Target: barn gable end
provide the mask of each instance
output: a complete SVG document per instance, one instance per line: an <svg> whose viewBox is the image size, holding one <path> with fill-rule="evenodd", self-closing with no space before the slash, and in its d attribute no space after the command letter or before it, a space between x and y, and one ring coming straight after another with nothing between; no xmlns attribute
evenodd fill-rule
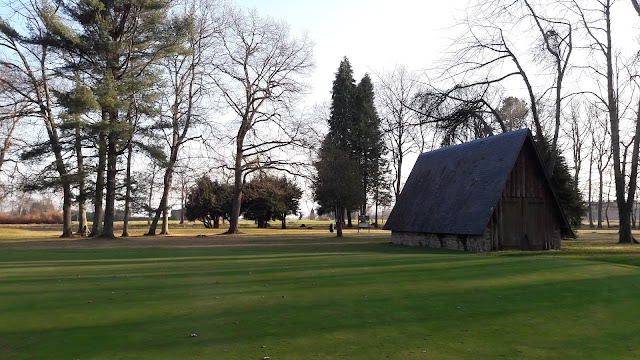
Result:
<svg viewBox="0 0 640 360"><path fill-rule="evenodd" d="M571 234L571 230L559 206L552 190L530 132L525 129L473 141L468 143L421 154L405 185L384 228L391 230L394 243L413 246L439 247L467 251L485 251L509 249L537 250L559 248L561 233Z"/></svg>

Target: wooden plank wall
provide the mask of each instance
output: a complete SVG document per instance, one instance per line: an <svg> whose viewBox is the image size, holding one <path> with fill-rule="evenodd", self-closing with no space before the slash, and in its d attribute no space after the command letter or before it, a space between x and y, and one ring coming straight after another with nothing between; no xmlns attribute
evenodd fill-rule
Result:
<svg viewBox="0 0 640 360"><path fill-rule="evenodd" d="M541 250L547 248L554 234L556 215L557 211L553 206L553 195L546 185L543 170L536 158L535 150L528 141L519 155L503 190L501 199L495 211L492 224L496 239L498 249L506 249ZM502 213L507 210L509 214Z"/></svg>

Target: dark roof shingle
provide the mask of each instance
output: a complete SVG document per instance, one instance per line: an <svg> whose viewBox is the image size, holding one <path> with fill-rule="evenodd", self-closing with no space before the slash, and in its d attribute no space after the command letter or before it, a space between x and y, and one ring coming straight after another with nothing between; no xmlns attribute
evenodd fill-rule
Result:
<svg viewBox="0 0 640 360"><path fill-rule="evenodd" d="M444 148L421 154L418 159L386 223L383 228L397 231L454 234L479 235L483 233L523 145L530 133L528 129L523 129Z"/></svg>

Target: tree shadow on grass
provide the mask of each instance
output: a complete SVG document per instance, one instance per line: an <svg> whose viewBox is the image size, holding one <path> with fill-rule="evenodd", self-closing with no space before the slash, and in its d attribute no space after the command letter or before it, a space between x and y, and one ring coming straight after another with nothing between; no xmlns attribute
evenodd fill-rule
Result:
<svg viewBox="0 0 640 360"><path fill-rule="evenodd" d="M351 282L333 282L337 288L328 296L321 290L314 296L301 297L305 289L291 290L288 298L281 297L278 291L264 290L268 300L229 303L221 308L213 304L207 307L196 306L185 296L163 299L183 309L192 306L193 310L175 314L152 312L147 319L127 319L125 315L109 323L86 325L61 324L45 330L3 332L3 340L26 358L66 359L71 358L146 358L159 354L167 358L196 359L222 349L231 349L229 354L219 354L218 358L257 358L262 353L257 344L293 344L298 355L310 356L328 346L338 346L338 353L349 354L351 348L340 342L332 344L333 334L348 334L356 343L369 344L377 335L385 338L385 350L399 355L407 343L418 346L425 334L430 334L429 346L447 349L451 356L463 357L460 341L470 344L481 341L494 344L495 351L515 356L519 348L527 346L552 352L556 358L582 358L580 344L592 352L591 357L629 358L628 348L614 345L628 341L639 328L635 321L640 311L632 308L618 311L635 302L640 293L640 289L630 285L637 283L637 274L611 275L590 279L577 279L496 283L493 270L484 278L486 284L471 291L467 287L425 286L419 283L439 275L427 272L420 274L414 273L415 288L405 288L411 279L385 278L378 290L360 287ZM497 353L482 348L476 357L494 358ZM284 352L280 348L281 358L298 358ZM487 329L501 329L501 336L497 336ZM312 339L309 348L302 347L307 339ZM198 339L189 338L190 333L198 333ZM368 278L375 281L376 275L369 273ZM132 308L146 304L133 302ZM136 315L129 310L123 309L125 314ZM593 309L602 309L602 313L594 313ZM446 267L439 272L448 273ZM578 274L582 270L570 269Z"/></svg>

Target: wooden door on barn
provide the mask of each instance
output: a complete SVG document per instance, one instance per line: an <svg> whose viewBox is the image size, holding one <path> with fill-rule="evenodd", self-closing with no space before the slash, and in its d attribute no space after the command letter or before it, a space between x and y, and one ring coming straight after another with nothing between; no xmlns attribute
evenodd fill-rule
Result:
<svg viewBox="0 0 640 360"><path fill-rule="evenodd" d="M546 236L546 231L549 215L546 211L544 200L533 198L512 198L508 197L502 199L502 230L501 243L499 248L503 250L542 250L546 248L547 241Z"/></svg>
<svg viewBox="0 0 640 360"><path fill-rule="evenodd" d="M522 227L522 199L518 198L504 198L502 202L502 232L500 248L502 250L508 250L521 249L521 242L523 236Z"/></svg>
<svg viewBox="0 0 640 360"><path fill-rule="evenodd" d="M523 215L524 227L523 250L543 250L546 248L547 240L545 237L548 224L547 219L548 215L546 211L545 202L541 199L523 199Z"/></svg>

